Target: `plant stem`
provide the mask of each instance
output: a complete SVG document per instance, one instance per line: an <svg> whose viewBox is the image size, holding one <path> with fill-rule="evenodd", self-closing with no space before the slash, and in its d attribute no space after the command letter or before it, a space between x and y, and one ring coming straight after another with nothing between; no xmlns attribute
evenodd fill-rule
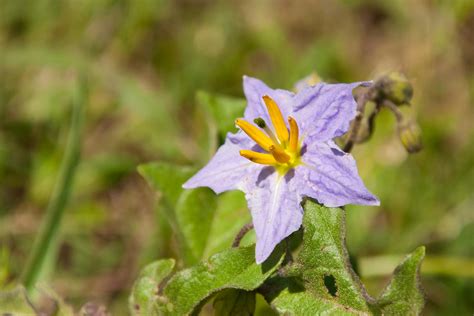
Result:
<svg viewBox="0 0 474 316"><path fill-rule="evenodd" d="M360 128L364 114L365 108L366 103L372 99L374 94L374 90L377 85L373 84L357 99L357 113L355 117L351 126L347 140L342 150L347 153L351 152L354 145L357 140Z"/></svg>
<svg viewBox="0 0 474 316"><path fill-rule="evenodd" d="M389 100L384 100L382 103L382 105L389 109L394 114L396 119L398 123L402 122L403 118L403 114L393 102Z"/></svg>
<svg viewBox="0 0 474 316"><path fill-rule="evenodd" d="M40 277L46 261L55 252L54 245L57 238L61 222L73 183L75 172L79 161L80 153L81 133L83 117L83 110L87 96L85 80L81 79L79 85L77 94L73 103L70 129L63 159L61 163L60 173L48 205L45 216L29 257L21 277L21 281L29 293L31 292L35 284Z"/></svg>
<svg viewBox="0 0 474 316"><path fill-rule="evenodd" d="M253 223L248 223L244 225L236 236L233 242L232 247L239 247L241 241L247 232L248 232L254 228Z"/></svg>

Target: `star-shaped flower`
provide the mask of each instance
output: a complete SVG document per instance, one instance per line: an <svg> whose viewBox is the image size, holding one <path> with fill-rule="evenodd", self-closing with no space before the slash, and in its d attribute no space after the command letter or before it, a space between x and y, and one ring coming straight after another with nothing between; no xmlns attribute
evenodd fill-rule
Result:
<svg viewBox="0 0 474 316"><path fill-rule="evenodd" d="M351 91L362 83L338 84L328 84L322 83L307 87L295 94L286 90L272 89L259 80L251 77L244 77L243 87L248 103L243 119L236 119L236 125L241 129L236 134L228 133L226 140L208 164L184 184L183 188L209 187L217 193L237 189L244 192L252 216L257 238L256 249L256 262L261 263L268 257L279 242L299 228L302 222L303 209L301 203L304 196L310 197L329 207L336 207L348 204L379 205L378 199L367 190L359 176L354 158L340 149L332 140L348 131L351 120L356 116L356 104Z"/></svg>

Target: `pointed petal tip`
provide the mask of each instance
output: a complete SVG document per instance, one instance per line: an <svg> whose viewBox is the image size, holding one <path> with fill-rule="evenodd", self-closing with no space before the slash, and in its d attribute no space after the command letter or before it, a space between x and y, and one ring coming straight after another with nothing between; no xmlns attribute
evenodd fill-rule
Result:
<svg viewBox="0 0 474 316"><path fill-rule="evenodd" d="M380 206L380 200L376 197L374 195L370 194L370 195L366 197L365 196L363 200L354 201L351 203L348 204L353 204L371 206Z"/></svg>
<svg viewBox="0 0 474 316"><path fill-rule="evenodd" d="M256 262L257 264L261 264L267 259L269 255L264 256L263 254L256 253Z"/></svg>
<svg viewBox="0 0 474 316"><path fill-rule="evenodd" d="M259 264L263 263L270 255L272 252L274 248L274 247L269 251L268 247L262 247L258 241L257 239L257 244L255 250L255 255L256 263Z"/></svg>
<svg viewBox="0 0 474 316"><path fill-rule="evenodd" d="M191 181L191 179L189 179L189 180L184 183L183 183L181 187L184 189L191 189L195 188L195 187Z"/></svg>
<svg viewBox="0 0 474 316"><path fill-rule="evenodd" d="M257 78L255 78L247 75L243 75L242 77L244 81L247 80L252 80Z"/></svg>
<svg viewBox="0 0 474 316"><path fill-rule="evenodd" d="M195 189L199 188L206 187L210 188L215 194L219 194L226 190L220 190L215 187L215 186L204 184L196 183L189 181L192 179L190 179L182 185L182 188L185 189Z"/></svg>
<svg viewBox="0 0 474 316"><path fill-rule="evenodd" d="M369 201L368 199L367 205L374 206L380 206L380 200L375 196L371 194L370 199Z"/></svg>
<svg viewBox="0 0 474 316"><path fill-rule="evenodd" d="M197 189L195 188L206 186L205 184L201 183L200 182L198 177L197 177L199 173L198 173L194 175L193 176L183 183L181 187L184 189Z"/></svg>
<svg viewBox="0 0 474 316"><path fill-rule="evenodd" d="M264 85L264 87L268 88L266 84L261 80L257 78L246 75L243 75L242 80L243 78L243 82L244 88L248 85L254 86L255 85Z"/></svg>

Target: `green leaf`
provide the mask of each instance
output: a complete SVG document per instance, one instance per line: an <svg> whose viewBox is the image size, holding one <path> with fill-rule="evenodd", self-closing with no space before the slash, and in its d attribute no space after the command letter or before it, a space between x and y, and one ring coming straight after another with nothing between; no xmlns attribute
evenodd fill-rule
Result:
<svg viewBox="0 0 474 316"><path fill-rule="evenodd" d="M84 117L84 110L87 104L88 94L87 83L84 78L79 81L77 92L73 103L70 128L68 138L57 181L48 204L45 215L42 221L40 229L35 239L32 250L29 255L22 272L21 279L27 291L31 292L35 284L40 280L44 278L48 271L54 269L55 258L59 248L59 239L61 223L67 208L67 204L72 190L76 173L80 158L81 143L82 137L82 129Z"/></svg>
<svg viewBox="0 0 474 316"><path fill-rule="evenodd" d="M26 290L22 286L18 286L12 290L4 291L0 291L0 315L36 315L36 312L29 300L27 296Z"/></svg>
<svg viewBox="0 0 474 316"><path fill-rule="evenodd" d="M190 250L183 251L185 262L190 264L198 262L202 258L208 239L217 203L215 194L209 189L203 188L192 190L185 190L181 195L175 209L178 225L183 235L183 245Z"/></svg>
<svg viewBox="0 0 474 316"><path fill-rule="evenodd" d="M193 190L184 190L181 185L194 174L193 168L182 167L164 163L151 163L139 166L139 171L147 180L152 187L162 193L165 207L164 211L177 236L179 243L181 252L181 256L186 264L192 264L198 262L202 257L208 238L216 207L216 195L209 190L205 188Z"/></svg>
<svg viewBox="0 0 474 316"><path fill-rule="evenodd" d="M130 310L133 315L152 315L158 313L158 304L156 300L159 289L162 284L171 273L175 265L175 261L172 259L165 259L156 261L146 266L140 273L138 278L133 285L132 292L129 298L129 306Z"/></svg>
<svg viewBox="0 0 474 316"><path fill-rule="evenodd" d="M152 163L143 164L138 167L138 171L145 179L153 190L160 192L161 198L156 209L157 238L162 247L157 247L166 254L173 253L173 249L169 249L172 237L171 230L175 234L179 245L179 250L183 253L189 250L185 242L185 237L179 227L175 209L179 199L184 190L181 185L194 174L195 170L189 167L179 166L162 162L154 162ZM163 247L169 247L164 250Z"/></svg>
<svg viewBox="0 0 474 316"><path fill-rule="evenodd" d="M266 299L279 313L291 315L306 315L322 313L335 313L343 315L360 314L368 314L370 311L365 299L369 298L350 265L345 244L345 231L344 210L339 208L328 208L306 199L304 207L303 229L304 229L302 246L295 263L289 265L285 269L287 277L276 277L268 281L265 285L263 293Z"/></svg>
<svg viewBox="0 0 474 316"><path fill-rule="evenodd" d="M271 306L280 313L289 315L316 314L323 313L346 315L356 314L397 315L415 315L420 313L423 306L423 298L419 282L419 268L424 255L424 247L420 247L412 254L406 258L396 270L393 279L377 301L370 296L350 265L345 243L345 214L342 208L328 208L307 199L304 205L304 211L303 226L304 230L302 248L293 264L289 264L282 269L280 274L286 277L279 276L268 280L262 288L262 293Z"/></svg>
<svg viewBox="0 0 474 316"><path fill-rule="evenodd" d="M252 291L261 285L278 267L283 259L283 248L278 246L269 259L259 266L255 262L255 258L254 245L249 247L235 248L229 249L213 256L207 261L200 263L193 267L182 271L176 274L170 279L158 301L162 302L161 304L163 313L171 315L183 315L191 313L196 306L212 294L220 290L231 288Z"/></svg>
<svg viewBox="0 0 474 316"><path fill-rule="evenodd" d="M366 293L365 289L350 265L345 243L345 219L344 210L340 208L328 208L318 204L308 199L304 206L305 212L303 222L304 230L303 241L303 245L297 261L301 268L302 276L305 286L313 295L331 300L338 304L363 312L370 311L365 300L370 298ZM331 287L335 288L335 295L330 293Z"/></svg>
<svg viewBox="0 0 474 316"><path fill-rule="evenodd" d="M420 267L425 254L425 248L422 246L415 250L412 254L408 255L400 265L395 270L394 275L390 283L384 290L377 301L376 307L380 309L380 313L386 315L417 315L421 313L424 305L424 297L421 289L420 274Z"/></svg>
<svg viewBox="0 0 474 316"><path fill-rule="evenodd" d="M213 303L214 311L214 316L238 316L253 315L255 310L256 300L255 292L251 292L242 290L234 289L227 289L218 293L215 298Z"/></svg>

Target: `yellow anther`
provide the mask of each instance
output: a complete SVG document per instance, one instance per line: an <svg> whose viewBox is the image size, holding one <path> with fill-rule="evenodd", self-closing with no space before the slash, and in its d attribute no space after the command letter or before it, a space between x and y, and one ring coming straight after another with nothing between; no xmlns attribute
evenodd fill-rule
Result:
<svg viewBox="0 0 474 316"><path fill-rule="evenodd" d="M277 162L272 154L261 153L249 150L240 150L240 154L241 156L246 158L255 163L269 165L273 165L277 164Z"/></svg>
<svg viewBox="0 0 474 316"><path fill-rule="evenodd" d="M289 136L288 130L281 112L277 104L272 98L267 95L266 94L263 98L265 103L270 117L276 132L278 138L283 146L288 142Z"/></svg>
<svg viewBox="0 0 474 316"><path fill-rule="evenodd" d="M279 147L273 145L271 146L270 146L269 150L275 159L277 161L280 163L287 163L290 159L291 158L284 150Z"/></svg>
<svg viewBox="0 0 474 316"><path fill-rule="evenodd" d="M269 151L270 146L274 145L271 139L264 133L256 127L248 122L244 120L238 118L235 122L237 126L241 128L246 134L265 150Z"/></svg>
<svg viewBox="0 0 474 316"><path fill-rule="evenodd" d="M294 153L297 151L298 147L299 129L296 121L292 116L288 117L288 121L290 126L290 132L289 147L290 151Z"/></svg>

